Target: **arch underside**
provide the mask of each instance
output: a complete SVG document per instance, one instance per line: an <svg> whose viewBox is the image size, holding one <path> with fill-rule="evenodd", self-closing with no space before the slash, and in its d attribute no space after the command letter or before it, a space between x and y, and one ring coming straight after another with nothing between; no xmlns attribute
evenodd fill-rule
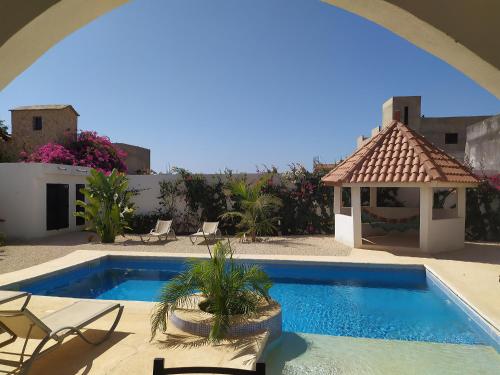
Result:
<svg viewBox="0 0 500 375"><path fill-rule="evenodd" d="M438 2L406 0L322 0L328 3L368 19L404 38L410 42L450 64L500 99L500 8L500 2L496 0L466 1L442 0ZM0 89L5 87L49 49L65 37L100 16L129 1L127 0L39 0L31 2L27 5L25 1L13 0L5 0L0 5Z"/></svg>

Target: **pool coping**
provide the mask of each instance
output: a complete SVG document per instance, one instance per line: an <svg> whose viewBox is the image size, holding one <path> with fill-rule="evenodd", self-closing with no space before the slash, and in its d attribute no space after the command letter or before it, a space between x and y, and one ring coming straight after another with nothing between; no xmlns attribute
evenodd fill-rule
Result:
<svg viewBox="0 0 500 375"><path fill-rule="evenodd" d="M424 262L408 262L397 259L393 262L384 259L380 261L353 259L347 260L343 257L325 256L273 255L251 254L236 254L234 259L261 261L273 263L282 263L301 264L305 263L329 265L358 265L380 267L379 266L400 268L411 267L424 268L441 290L455 302L460 301L467 309L463 309L461 303L457 304L466 314L483 328L494 341L500 342L500 328L491 317L481 311L481 308L473 303L451 283L430 265ZM29 280L33 281L37 279L44 278L63 271L68 271L88 263L102 261L110 257L138 258L149 259L157 258L183 260L190 258L210 258L207 253L175 253L124 251L77 250L65 256L24 269L0 275L0 288ZM55 298L47 296L36 296L40 298ZM67 297L56 297L60 298L75 299Z"/></svg>

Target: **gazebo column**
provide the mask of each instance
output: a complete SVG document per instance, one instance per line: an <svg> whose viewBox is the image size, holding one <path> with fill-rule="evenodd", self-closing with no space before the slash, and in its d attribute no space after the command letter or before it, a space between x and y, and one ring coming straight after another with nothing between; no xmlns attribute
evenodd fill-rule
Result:
<svg viewBox="0 0 500 375"><path fill-rule="evenodd" d="M334 186L334 203L333 207L334 211L334 214L340 214L341 212L342 192L342 188L339 186Z"/></svg>
<svg viewBox="0 0 500 375"><path fill-rule="evenodd" d="M464 218L465 220L466 212L466 188L464 187L458 187L457 189L456 187L457 195L457 216L460 218Z"/></svg>
<svg viewBox="0 0 500 375"><path fill-rule="evenodd" d="M424 251L430 251L430 241L432 220L433 208L433 188L429 186L421 186L420 189L420 216L419 239L419 247Z"/></svg>
<svg viewBox="0 0 500 375"><path fill-rule="evenodd" d="M359 186L351 186L351 211L353 230L353 247L357 247L357 248L361 247L362 243L362 238L361 215L361 190Z"/></svg>
<svg viewBox="0 0 500 375"><path fill-rule="evenodd" d="M376 207L377 207L377 188L375 187L371 187L369 188L370 192L370 202L369 207L373 208Z"/></svg>

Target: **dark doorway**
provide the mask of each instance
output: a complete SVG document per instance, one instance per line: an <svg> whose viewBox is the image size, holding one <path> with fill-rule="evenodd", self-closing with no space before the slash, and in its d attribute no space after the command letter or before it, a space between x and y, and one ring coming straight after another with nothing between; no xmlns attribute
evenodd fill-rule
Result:
<svg viewBox="0 0 500 375"><path fill-rule="evenodd" d="M84 188L86 186L83 184L76 184L76 188L75 197L76 200L85 201L85 197L83 193L82 194L80 190ZM81 217L76 217L76 224L77 226L84 225L85 223L85 219ZM76 205L76 212L83 212L86 210L81 206Z"/></svg>
<svg viewBox="0 0 500 375"><path fill-rule="evenodd" d="M69 227L69 184L47 184L46 189L46 212L47 230L55 230Z"/></svg>

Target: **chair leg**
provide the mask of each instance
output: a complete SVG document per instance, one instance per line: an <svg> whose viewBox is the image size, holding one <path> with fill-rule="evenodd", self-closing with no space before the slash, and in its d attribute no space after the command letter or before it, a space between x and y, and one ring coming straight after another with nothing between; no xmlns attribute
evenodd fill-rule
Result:
<svg viewBox="0 0 500 375"><path fill-rule="evenodd" d="M40 342L34 351L31 355L29 360L23 362L23 357L26 344L27 344L28 338L26 340L23 350L23 352L20 363L20 375L23 375L28 374L31 367L33 363L36 359L42 350L46 343L50 340L50 336L47 336Z"/></svg>
<svg viewBox="0 0 500 375"><path fill-rule="evenodd" d="M0 348L1 348L13 342L17 339L17 335L16 335L6 326L0 322L0 329L2 330L10 336L9 338L1 342L0 343Z"/></svg>
<svg viewBox="0 0 500 375"><path fill-rule="evenodd" d="M146 243L147 243L151 240L151 236L150 236L145 239L142 237L146 237L147 236L140 235L141 242Z"/></svg>
<svg viewBox="0 0 500 375"><path fill-rule="evenodd" d="M95 345L95 346L100 344L107 340L112 334L115 330L121 318L123 311L124 308L125 307L121 306L118 308L118 312L114 322L106 334L100 339L96 341L94 341L88 338L82 333L80 329L70 328L68 328L76 334L87 343L91 345Z"/></svg>
<svg viewBox="0 0 500 375"><path fill-rule="evenodd" d="M15 335L11 335L11 337L7 339L0 343L0 348L5 346L13 342L17 339L17 336Z"/></svg>
<svg viewBox="0 0 500 375"><path fill-rule="evenodd" d="M189 236L191 237L189 237L192 244L193 245L194 245L196 241L196 237L195 236L193 241L193 237Z"/></svg>

